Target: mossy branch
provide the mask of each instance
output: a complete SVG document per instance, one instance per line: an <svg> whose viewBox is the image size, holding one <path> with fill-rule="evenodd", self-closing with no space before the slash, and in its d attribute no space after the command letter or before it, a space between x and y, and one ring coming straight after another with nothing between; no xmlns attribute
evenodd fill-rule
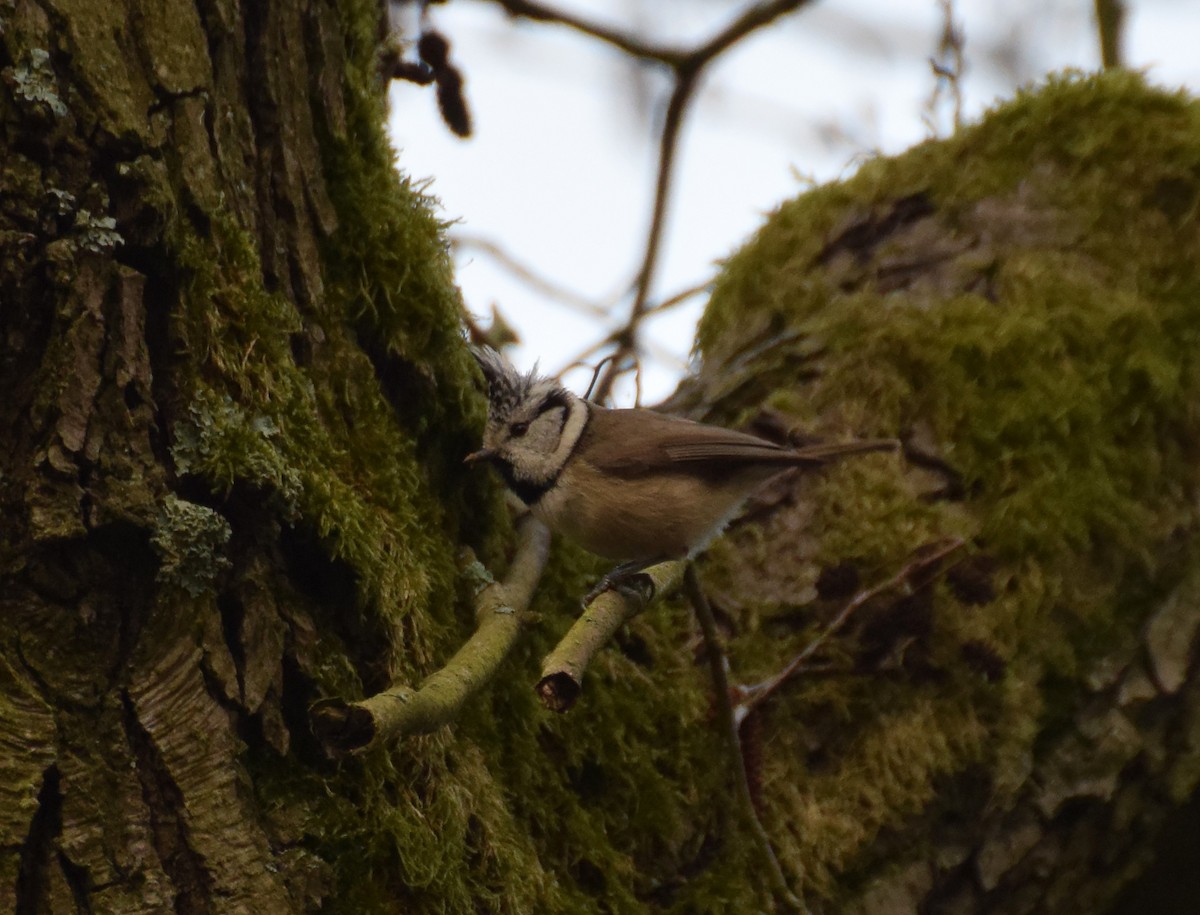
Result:
<svg viewBox="0 0 1200 915"><path fill-rule="evenodd" d="M425 679L417 689L398 684L363 701L348 703L340 699L328 699L314 704L310 712L313 731L331 755L362 749L377 741L433 731L454 719L468 698L491 679L515 643L526 618L526 611L546 563L550 539L548 530L530 516L520 522L518 547L505 580L488 585L478 594L476 602L477 629L446 665Z"/></svg>
<svg viewBox="0 0 1200 915"><path fill-rule="evenodd" d="M596 652L609 641L620 626L646 608L646 601L634 595L615 590L609 590L600 594L586 607L573 626L543 661L542 672L536 689L544 705L555 712L564 712L572 707L581 690L584 672ZM685 562L672 561L653 566L643 572L653 583L653 595L657 596L675 588L681 579Z"/></svg>

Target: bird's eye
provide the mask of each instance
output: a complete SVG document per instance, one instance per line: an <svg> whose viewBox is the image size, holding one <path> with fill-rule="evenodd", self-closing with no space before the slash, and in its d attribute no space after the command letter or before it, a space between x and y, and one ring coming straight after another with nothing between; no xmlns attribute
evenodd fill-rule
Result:
<svg viewBox="0 0 1200 915"><path fill-rule="evenodd" d="M510 425L510 432L513 437L521 437L527 433L529 426L529 422L517 422Z"/></svg>

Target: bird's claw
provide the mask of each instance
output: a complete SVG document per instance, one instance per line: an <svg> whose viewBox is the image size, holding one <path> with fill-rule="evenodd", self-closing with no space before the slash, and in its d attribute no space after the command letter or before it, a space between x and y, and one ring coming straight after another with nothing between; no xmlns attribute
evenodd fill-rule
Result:
<svg viewBox="0 0 1200 915"><path fill-rule="evenodd" d="M643 606L647 605L654 599L656 587L651 576L641 571L630 573L610 573L602 577L597 583L585 596L582 601L582 606L586 609L598 596L612 589L628 599L641 602Z"/></svg>

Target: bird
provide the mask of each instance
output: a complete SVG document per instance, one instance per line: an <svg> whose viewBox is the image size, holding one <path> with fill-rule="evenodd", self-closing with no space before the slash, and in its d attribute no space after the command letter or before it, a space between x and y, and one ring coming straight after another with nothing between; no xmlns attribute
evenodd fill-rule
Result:
<svg viewBox="0 0 1200 915"><path fill-rule="evenodd" d="M490 346L471 348L487 383L488 413L480 449L465 456L468 464L491 463L498 471L510 490L550 529L596 555L619 563L584 597L584 606L606 589L626 590L638 573L660 562L692 558L704 550L736 515L747 498L766 481L789 468L815 469L844 456L895 450L899 443L892 439L868 439L812 444L796 449L722 427L700 423L643 408L610 409L573 394L554 378L518 371Z"/></svg>

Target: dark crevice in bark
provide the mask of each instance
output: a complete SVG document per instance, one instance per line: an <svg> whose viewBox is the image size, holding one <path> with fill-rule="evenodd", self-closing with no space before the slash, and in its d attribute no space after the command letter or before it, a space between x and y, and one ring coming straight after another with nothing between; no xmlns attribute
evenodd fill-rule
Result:
<svg viewBox="0 0 1200 915"><path fill-rule="evenodd" d="M282 660L282 693L280 704L283 720L291 735L290 752L297 760L320 771L331 771L339 764L329 758L311 730L309 709L319 697L316 681L307 674L293 654L286 652ZM251 746L262 746L260 742Z"/></svg>
<svg viewBox="0 0 1200 915"><path fill-rule="evenodd" d="M312 601L313 606L324 609L318 625L328 627L342 639L351 658L355 659L357 672L367 695L382 691L389 683L387 658L389 649L388 640L375 615L363 611L358 594L358 579L352 567L343 561L330 559L312 534L295 528L285 528L281 531L280 546L290 582L294 588Z"/></svg>
<svg viewBox="0 0 1200 915"><path fill-rule="evenodd" d="M181 91L167 91L158 86L154 86L156 99L150 106L147 113L152 116L157 114L172 106L179 101L192 98L210 99L210 90L206 87L197 87ZM210 106L205 106L205 124L211 138L211 129Z"/></svg>
<svg viewBox="0 0 1200 915"><path fill-rule="evenodd" d="M211 910L212 878L200 857L191 846L183 797L151 737L142 725L128 693L122 693L126 735L135 760L135 767L150 820L150 830L157 854L176 891L175 910L179 915L203 915Z"/></svg>
<svg viewBox="0 0 1200 915"><path fill-rule="evenodd" d="M1185 805L1171 812L1155 840L1152 862L1145 872L1122 892L1112 910L1112 915L1141 915L1145 913L1189 912L1200 898L1200 868L1195 867L1200 858L1200 792L1196 792Z"/></svg>
<svg viewBox="0 0 1200 915"><path fill-rule="evenodd" d="M268 293L279 293L285 278L278 275L274 252L276 248L277 216L274 206L275 158L279 149L279 125L277 105L270 95L269 62L265 35L270 5L250 0L243 0L241 5L244 41L246 82L243 86L254 147L259 153L256 174L255 198L259 219L259 248L262 260L262 276L264 288Z"/></svg>
<svg viewBox="0 0 1200 915"><path fill-rule="evenodd" d="M288 277L292 292L292 300L297 309L303 312L311 309L314 304L308 282L306 278L304 266L294 252L290 252L286 259ZM293 212L287 214L289 221L295 224L296 220Z"/></svg>
<svg viewBox="0 0 1200 915"><path fill-rule="evenodd" d="M57 856L59 865L70 889L75 903L77 914L90 915L94 911L91 902L90 895L94 891L88 870L70 860L64 852L60 851Z"/></svg>
<svg viewBox="0 0 1200 915"><path fill-rule="evenodd" d="M245 678L246 656L243 640L243 628L246 610L241 600L234 594L224 591L217 597L217 605L221 620L223 636L234 662L238 684L239 695L245 697Z"/></svg>
<svg viewBox="0 0 1200 915"><path fill-rule="evenodd" d="M113 611L117 613L119 624L115 657L110 659L106 688L114 688L126 669L150 614L159 562L150 544L150 532L131 523L110 523L93 530L89 539L90 547L107 561L109 568L105 571L104 593L115 596L120 606Z"/></svg>
<svg viewBox="0 0 1200 915"><path fill-rule="evenodd" d="M0 341L4 343L5 358L0 359L0 389L5 393L0 399L0 427L9 430L6 443L12 468L27 467L32 463L28 456L32 446L30 439L34 424L29 409L42 382L39 370L49 345L55 318L53 308L31 307L32 303L53 300L45 259L41 262L34 277L25 274L23 288L15 289L10 286L5 291L6 307L0 309ZM4 277L4 269L0 266L0 278Z"/></svg>
<svg viewBox="0 0 1200 915"><path fill-rule="evenodd" d="M470 477L464 478L462 458L476 449L477 443L466 427L459 427L457 433L448 425L426 423L430 403L436 402L439 397L436 381L413 362L391 351L374 336L372 331L360 323L354 332L355 341L371 363L382 395L389 405L398 422L415 441L418 462L429 470L429 482L448 504L461 497L463 487L472 485ZM456 536L470 537L470 533L461 533Z"/></svg>
<svg viewBox="0 0 1200 915"><path fill-rule="evenodd" d="M222 56L222 47L229 38L219 16L214 0L197 0L196 6L201 22L202 29L205 35L208 57L215 71Z"/></svg>
<svg viewBox="0 0 1200 915"><path fill-rule="evenodd" d="M366 328L360 327L355 330L355 341L371 362L382 393L399 421L406 429L415 432L419 427L419 419L427 410L427 404L436 397L436 391L432 380L421 373L412 362L388 351L384 345L373 338L372 331Z"/></svg>
<svg viewBox="0 0 1200 915"><path fill-rule="evenodd" d="M152 450L161 466L174 473L174 462L171 455L171 430L178 415L177 394L171 381L178 360L172 349L171 311L173 302L178 301L179 292L174 283L163 274L146 272L147 279L143 292L145 341L150 371L150 390L153 403L153 422L149 428L149 437Z"/></svg>
<svg viewBox="0 0 1200 915"><path fill-rule="evenodd" d="M56 765L51 765L44 771L42 786L38 795L38 807L31 821L28 834L21 848L19 869L16 888L15 915L35 915L48 909L44 902L49 892L49 871L55 856L54 842L62 833L62 796L60 788L60 774Z"/></svg>
<svg viewBox="0 0 1200 915"><path fill-rule="evenodd" d="M867 264L877 247L894 233L931 215L937 210L926 192L919 192L894 201L890 209L884 214L873 213L847 227L825 246L816 259L817 264L825 265L840 252L851 253L860 264Z"/></svg>

